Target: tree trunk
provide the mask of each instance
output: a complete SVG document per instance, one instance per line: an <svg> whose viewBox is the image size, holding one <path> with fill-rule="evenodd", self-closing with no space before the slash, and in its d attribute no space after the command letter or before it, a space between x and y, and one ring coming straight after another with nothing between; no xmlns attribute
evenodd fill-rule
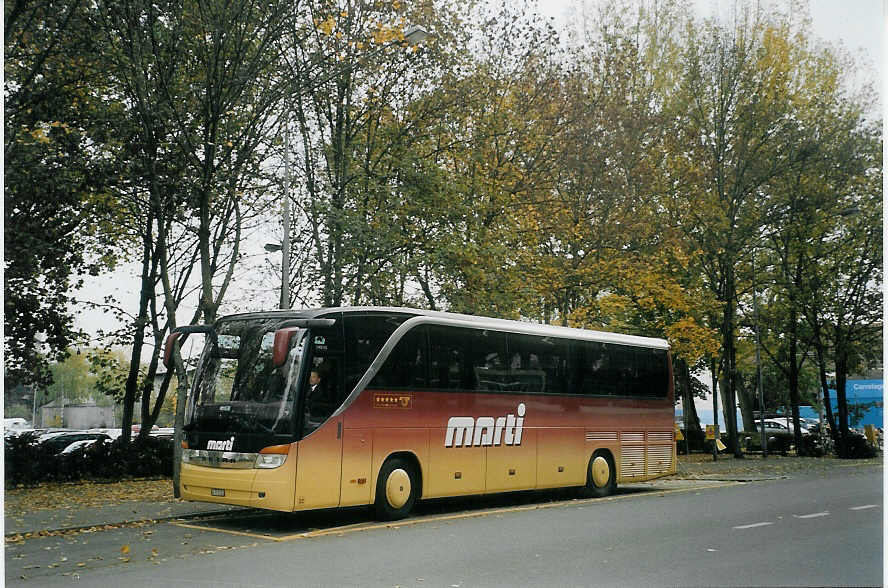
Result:
<svg viewBox="0 0 888 588"><path fill-rule="evenodd" d="M838 410L838 439L843 442L848 438L849 429L847 399L846 396L846 386L848 363L848 352L846 343L844 339L844 334L837 327L836 334L836 348L835 352L836 374L836 391Z"/></svg>
<svg viewBox="0 0 888 588"><path fill-rule="evenodd" d="M734 301L736 297L736 285L732 258L731 262L727 267L725 273L725 298L723 310L724 314L723 333L723 345L726 371L724 380L726 385L725 392L726 401L724 409L726 426L728 430L728 448L733 454L735 458L742 458L737 432L736 413L736 345L734 329L735 311Z"/></svg>
<svg viewBox="0 0 888 588"><path fill-rule="evenodd" d="M153 382L157 372L159 355L163 350L156 347L142 388L141 409L141 425L139 438L143 439L148 437L160 413L161 408L165 398L166 388L162 387L158 392L153 411L151 406L152 394L154 390ZM168 371L164 378L168 385L168 381L172 372Z"/></svg>
<svg viewBox="0 0 888 588"><path fill-rule="evenodd" d="M818 363L820 383L823 393L823 404L826 417L830 430L830 435L834 443L837 441L837 428L832 409L828 382L826 373L826 363L824 350L821 342L818 337L816 341L816 346L818 357Z"/></svg>
<svg viewBox="0 0 888 588"><path fill-rule="evenodd" d="M130 365L125 387L121 433L122 443L126 444L130 443L135 399L139 383L139 371L142 349L144 345L145 327L148 322L148 308L153 292L153 281L151 273L152 257L153 215L149 214L143 236L142 270L139 309L136 321L134 322L133 345L130 358Z"/></svg>
<svg viewBox="0 0 888 588"><path fill-rule="evenodd" d="M791 306L788 327L789 374L788 372L790 399L790 407L794 431L793 432L794 441L798 454L803 454L803 448L800 424L799 419L799 404L800 400L799 389L799 364L796 358L798 350L797 320L797 313L795 308Z"/></svg>
<svg viewBox="0 0 888 588"><path fill-rule="evenodd" d="M756 403L756 392L757 388L755 385L748 387L744 385L737 390L743 426L743 431L755 431L754 407Z"/></svg>
<svg viewBox="0 0 888 588"><path fill-rule="evenodd" d="M710 366L712 382L713 410L714 428L716 436L716 441L719 437L718 416L718 397L719 391L716 362L713 360ZM713 444L712 448L713 456L713 461L717 461L718 451L715 441Z"/></svg>
<svg viewBox="0 0 888 588"><path fill-rule="evenodd" d="M684 419L684 433L686 446L689 452L693 449L702 449L705 440L705 436L700 426L699 418L697 413L693 396L693 392L692 381L689 367L686 361L680 359L675 362L682 392L682 400Z"/></svg>
<svg viewBox="0 0 888 588"><path fill-rule="evenodd" d="M174 344L173 354L174 364L177 376L176 407L174 430L174 449L173 482L174 497L179 498L181 494L181 460L183 436L184 416L188 383L186 371L181 356L181 343L177 340ZM180 337L183 343L187 335Z"/></svg>

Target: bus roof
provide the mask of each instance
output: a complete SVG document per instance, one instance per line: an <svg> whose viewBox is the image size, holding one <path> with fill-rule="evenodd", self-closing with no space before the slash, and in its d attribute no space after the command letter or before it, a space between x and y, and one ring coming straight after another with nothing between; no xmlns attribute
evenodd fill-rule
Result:
<svg viewBox="0 0 888 588"><path fill-rule="evenodd" d="M334 313L385 313L427 317L433 319L435 323L545 336L620 344L641 347L668 349L670 344L664 339L557 326L521 321L484 317L462 314L401 307L332 307L296 310L278 310L222 316L222 320L274 319L301 318L317 318Z"/></svg>

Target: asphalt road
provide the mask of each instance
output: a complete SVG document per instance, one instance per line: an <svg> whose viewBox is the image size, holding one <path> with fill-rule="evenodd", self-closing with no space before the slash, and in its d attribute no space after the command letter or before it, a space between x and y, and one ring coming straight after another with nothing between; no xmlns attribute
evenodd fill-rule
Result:
<svg viewBox="0 0 888 588"><path fill-rule="evenodd" d="M747 586L883 585L883 495L881 467L862 467L824 475L796 475L790 479L669 491L668 487L628 489L613 499L564 501L553 495L527 495L478 501L448 501L424 506L419 516L400 524L378 525L362 511L283 516L248 513L183 524L167 523L35 539L6 546L6 584L26 586L381 586L459 587L476 586Z"/></svg>

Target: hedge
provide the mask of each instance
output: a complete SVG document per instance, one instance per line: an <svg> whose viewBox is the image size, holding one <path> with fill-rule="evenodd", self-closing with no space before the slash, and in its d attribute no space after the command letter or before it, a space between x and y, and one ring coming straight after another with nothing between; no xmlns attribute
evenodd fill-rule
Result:
<svg viewBox="0 0 888 588"><path fill-rule="evenodd" d="M173 472L173 440L151 437L144 439L137 438L125 445L120 438L110 443L94 443L82 450L66 454L53 454L52 450L37 443L34 433L26 433L19 436L5 438L5 486L9 488L21 485L30 486L45 482L66 482L84 479L98 481L112 481L134 477L171 477Z"/></svg>

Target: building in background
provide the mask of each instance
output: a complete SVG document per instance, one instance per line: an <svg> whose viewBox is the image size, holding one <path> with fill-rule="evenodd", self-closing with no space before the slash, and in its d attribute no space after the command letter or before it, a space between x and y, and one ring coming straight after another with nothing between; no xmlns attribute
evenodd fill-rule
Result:
<svg viewBox="0 0 888 588"><path fill-rule="evenodd" d="M74 403L68 403L61 399L57 399L40 407L38 423L34 423L36 427L46 428L51 427L59 427L79 430L93 428L112 428L116 427L115 409L114 405L100 406L93 401Z"/></svg>

